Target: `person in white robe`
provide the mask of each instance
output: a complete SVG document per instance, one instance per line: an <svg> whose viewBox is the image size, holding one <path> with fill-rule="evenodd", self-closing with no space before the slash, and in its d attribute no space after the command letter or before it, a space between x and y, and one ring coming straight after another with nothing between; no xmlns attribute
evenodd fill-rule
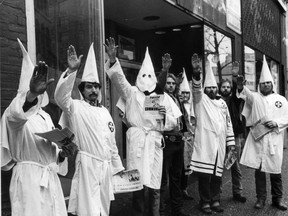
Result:
<svg viewBox="0 0 288 216"><path fill-rule="evenodd" d="M193 101L196 120L196 125L194 145L191 162L192 170L198 173L198 177L200 202L200 208L203 213L210 214L214 211L217 212L223 212L224 210L220 205L220 197L222 177L224 166L224 162L226 154L226 149L231 152L235 147L235 143L233 130L228 108L225 102L218 94L217 84L210 64L207 65L203 92L200 65L200 60L197 54L192 55L192 62L193 72L192 79Z"/></svg>
<svg viewBox="0 0 288 216"><path fill-rule="evenodd" d="M287 206L283 203L283 191L281 173L281 169L283 158L284 129L288 127L288 104L286 98L276 93L274 87L274 82L264 55L263 62L258 88L258 92L251 92L247 87L243 85L243 76L237 76L237 89L238 87L237 97L245 99L245 105L242 113L246 119L246 126L264 126L270 132L258 138L253 136L250 129L243 151L240 163L244 165L255 169L255 177L257 200L255 206L256 209L260 209L264 208L265 202L267 197L266 184L266 173L270 174L272 200L272 205L281 210L287 210Z"/></svg>
<svg viewBox="0 0 288 216"><path fill-rule="evenodd" d="M184 166L181 179L181 187L183 195L183 198L187 200L193 200L193 197L189 194L187 190L188 186L188 178L191 173L192 173L191 166L191 160L193 149L194 138L195 132L195 127L196 121L194 111L194 107L192 101L192 90L187 79L186 73L184 68L183 67L182 78L182 82L180 83L179 90L180 97L183 104L185 110L184 115L185 123L186 121L187 132L184 132L183 136L184 144Z"/></svg>
<svg viewBox="0 0 288 216"><path fill-rule="evenodd" d="M72 180L68 211L69 213L80 216L109 216L110 203L114 198L112 180L113 175L124 170L120 156L119 156L115 138L115 126L112 118L108 110L100 104L101 100L101 87L98 76L95 54L92 42L89 50L80 85L78 87L81 93L82 99L72 99L71 95L76 76L76 72L80 65L82 55L78 58L74 47L69 45L68 52L68 68L61 76L56 87L54 99L63 111L63 115L60 120L60 125L65 126L69 126L75 135L75 142L78 146L79 150L75 162L75 173Z"/></svg>
<svg viewBox="0 0 288 216"><path fill-rule="evenodd" d="M181 116L181 112L171 98L158 86L152 62L147 48L143 62L136 81L136 86L132 86L127 80L123 72L119 61L116 57L117 48L114 39L110 37L105 45L109 59L105 65L105 70L114 86L115 86L120 95L125 102L124 111L129 128L126 134L127 140L127 169L138 169L140 173L142 183L144 186L143 190L133 192L133 216L144 215L145 209L145 191L148 190L149 199L148 210L150 216L159 216L160 189L162 172L163 152L164 146L162 132L167 130L171 130L177 126L177 118ZM155 115L149 114L145 109L145 100L151 96L160 96L162 97Z"/></svg>
<svg viewBox="0 0 288 216"><path fill-rule="evenodd" d="M64 175L67 173L67 159L64 158L73 154L76 149L76 145L70 142L67 147L60 150L56 144L38 136L34 133L43 133L55 129L50 116L41 107L45 106L49 100L46 91L47 86L55 79L47 79L48 75L47 71L48 67L44 62L40 62L35 68L28 54L20 40L18 39L23 55L21 74L17 96L13 100L2 116L1 123L1 166L2 170L9 170L13 168L10 189L11 214L14 216L29 216L33 215L50 216L67 216L65 201L59 178L57 173Z"/></svg>

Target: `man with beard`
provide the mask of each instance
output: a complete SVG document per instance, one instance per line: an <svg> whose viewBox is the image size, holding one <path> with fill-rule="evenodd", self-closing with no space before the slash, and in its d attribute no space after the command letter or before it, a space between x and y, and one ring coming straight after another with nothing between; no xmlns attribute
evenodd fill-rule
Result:
<svg viewBox="0 0 288 216"><path fill-rule="evenodd" d="M92 42L89 50L80 85L78 87L81 93L82 99L72 99L71 95L76 76L76 72L80 65L82 55L78 58L74 47L70 45L67 51L68 68L61 76L56 87L54 99L63 111L63 115L60 121L60 126L66 126L72 129L75 135L75 139L79 149L75 163L75 173L72 180L68 212L79 216L83 215L108 216L110 208L110 201L114 199L112 180L112 175L122 171L124 169L118 151L115 138L115 127L111 116L108 110L100 104L101 100L101 86L99 80L94 50Z"/></svg>
<svg viewBox="0 0 288 216"><path fill-rule="evenodd" d="M287 206L283 203L283 189L282 184L281 169L283 158L283 153L284 131L288 124L288 104L286 98L276 93L274 89L274 81L264 55L262 69L259 81L258 92L252 92L243 84L243 76L237 76L237 89L238 87L237 97L243 98L246 102L243 111L243 113L246 118L246 126L253 126L248 135L241 158L240 163L244 165L255 169L255 179L257 199L255 206L256 209L260 209L264 208L265 202L267 197L266 182L266 173L270 174L272 201L272 206L284 211L287 210ZM262 128L260 137L255 136L253 132L255 128Z"/></svg>
<svg viewBox="0 0 288 216"><path fill-rule="evenodd" d="M233 83L227 79L222 81L219 86L219 92L222 98L226 103L228 107L233 127L233 130L235 138L235 148L237 156L237 159L232 166L231 169L232 185L233 199L242 203L246 202L246 197L243 196L242 193L243 188L241 183L242 177L241 171L239 163L241 155L242 143L244 144L244 132L245 130L243 122L241 120L241 112L243 107L244 101L241 99L237 98L236 94L237 88L237 80L236 80L239 70L239 63L235 61L232 65L232 79Z"/></svg>
<svg viewBox="0 0 288 216"><path fill-rule="evenodd" d="M220 205L220 197L223 169L224 171L224 162L226 151L231 151L235 149L235 144L233 130L228 108L225 102L221 97L217 95L217 85L210 63L206 69L206 75L204 85L204 93L202 87L200 60L197 54L192 55L192 68L193 66L192 83L193 99L195 115L197 121L196 125L194 145L194 149L192 154L191 167L198 175L198 179L200 200L200 208L203 213L208 214L212 214L212 211L219 212L223 212L224 210Z"/></svg>
<svg viewBox="0 0 288 216"><path fill-rule="evenodd" d="M158 85L151 59L147 47L144 59L136 80L136 86L132 86L127 80L122 70L120 63L116 57L117 47L113 38L106 39L105 47L109 58L105 65L105 69L111 81L119 93L124 103L124 110L128 128L126 133L127 141L127 169L138 169L143 186L142 190L133 192L133 202L132 206L133 216L141 216L145 215L145 204L148 200L145 196L145 190L149 196L148 211L149 216L159 216L160 190L162 173L163 153L163 149L165 145L163 141L163 131L169 131L177 126L177 120L182 114L174 102ZM157 107L152 106L153 114L150 111L151 106L146 106L150 104L152 98L159 98L159 103Z"/></svg>

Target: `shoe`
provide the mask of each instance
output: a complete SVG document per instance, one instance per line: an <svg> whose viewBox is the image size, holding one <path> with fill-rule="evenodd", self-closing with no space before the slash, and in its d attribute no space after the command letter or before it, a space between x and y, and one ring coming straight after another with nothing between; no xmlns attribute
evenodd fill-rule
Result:
<svg viewBox="0 0 288 216"><path fill-rule="evenodd" d="M233 194L233 199L236 201L238 201L242 203L245 203L247 199L245 199L247 198L240 194L235 194L234 196Z"/></svg>
<svg viewBox="0 0 288 216"><path fill-rule="evenodd" d="M257 209L263 209L265 205L265 200L261 199L257 199L257 200L254 207Z"/></svg>
<svg viewBox="0 0 288 216"><path fill-rule="evenodd" d="M182 193L183 199L186 200L193 200L194 198L188 194L187 190L183 190Z"/></svg>
<svg viewBox="0 0 288 216"><path fill-rule="evenodd" d="M281 201L277 202L272 202L272 206L273 206L279 209L279 210L286 211L287 210L287 206Z"/></svg>
<svg viewBox="0 0 288 216"><path fill-rule="evenodd" d="M220 213L224 212L224 209L219 206L221 205L217 206L211 206L211 210L215 212Z"/></svg>

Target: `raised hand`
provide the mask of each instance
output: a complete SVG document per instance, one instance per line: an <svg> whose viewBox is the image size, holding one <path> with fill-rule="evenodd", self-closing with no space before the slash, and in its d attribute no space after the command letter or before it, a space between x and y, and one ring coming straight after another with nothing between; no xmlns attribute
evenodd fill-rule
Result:
<svg viewBox="0 0 288 216"><path fill-rule="evenodd" d="M198 54L194 53L192 57L191 58L191 62L193 70L193 76L194 78L197 77L197 79L200 78L201 70L201 66L200 68L201 62L201 61L199 57L198 58Z"/></svg>
<svg viewBox="0 0 288 216"><path fill-rule="evenodd" d="M168 72L171 66L172 62L172 60L169 53L165 53L163 57L162 58L162 70L166 71Z"/></svg>
<svg viewBox="0 0 288 216"><path fill-rule="evenodd" d="M244 81L244 77L242 75L238 75L236 79L237 86L238 90L242 90L244 85L245 85L246 81L245 79Z"/></svg>
<svg viewBox="0 0 288 216"><path fill-rule="evenodd" d="M106 43L108 44L104 44L105 48L105 50L110 60L110 63L114 63L116 61L116 57L118 45L117 47L115 44L114 38L110 37L108 38L110 39L106 39Z"/></svg>
<svg viewBox="0 0 288 216"><path fill-rule="evenodd" d="M71 73L77 70L79 67L81 63L81 58L82 60L83 55L80 55L78 59L76 52L76 51L74 47L75 46L70 45L67 50L67 63L68 61L69 72Z"/></svg>
<svg viewBox="0 0 288 216"><path fill-rule="evenodd" d="M239 71L239 62L236 61L232 63L232 75L236 77L237 75L238 77Z"/></svg>
<svg viewBox="0 0 288 216"><path fill-rule="evenodd" d="M32 77L30 81L30 93L31 93L36 96L44 93L46 90L49 84L50 84L55 80L52 78L48 80L48 75L47 70L48 72L48 67L46 63L44 62L39 61L39 65L35 66Z"/></svg>

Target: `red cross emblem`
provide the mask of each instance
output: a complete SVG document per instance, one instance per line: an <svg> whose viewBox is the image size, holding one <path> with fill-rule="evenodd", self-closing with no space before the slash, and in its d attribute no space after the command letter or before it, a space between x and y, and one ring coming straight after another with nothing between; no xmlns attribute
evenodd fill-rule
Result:
<svg viewBox="0 0 288 216"><path fill-rule="evenodd" d="M275 105L277 108L281 108L282 106L282 102L278 101L277 102L276 100Z"/></svg>

